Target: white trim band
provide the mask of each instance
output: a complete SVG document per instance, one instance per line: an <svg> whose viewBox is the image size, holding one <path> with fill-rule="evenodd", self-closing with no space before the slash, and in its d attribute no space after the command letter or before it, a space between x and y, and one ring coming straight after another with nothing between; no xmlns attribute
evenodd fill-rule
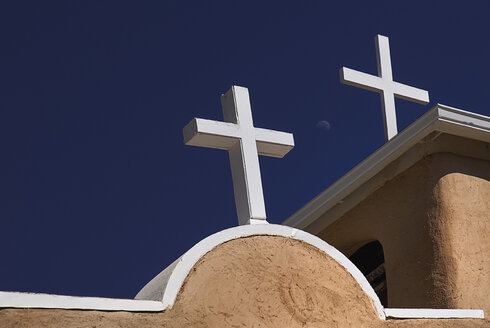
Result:
<svg viewBox="0 0 490 328"><path fill-rule="evenodd" d="M387 318L400 319L420 319L424 318L431 319L466 318L484 319L484 310L466 309L434 309L390 308L385 308L385 313Z"/></svg>
<svg viewBox="0 0 490 328"><path fill-rule="evenodd" d="M164 308L162 302L145 300L121 299L90 297L64 296L60 295L12 292L0 292L0 308L32 308L55 309L77 309L90 310L113 311L146 312L161 312Z"/></svg>

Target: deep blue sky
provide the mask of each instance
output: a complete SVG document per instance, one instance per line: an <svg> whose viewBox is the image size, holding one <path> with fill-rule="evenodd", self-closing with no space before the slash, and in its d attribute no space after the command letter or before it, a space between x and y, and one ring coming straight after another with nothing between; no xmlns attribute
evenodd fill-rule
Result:
<svg viewBox="0 0 490 328"><path fill-rule="evenodd" d="M0 163L0 246L2 253L0 268L0 290L131 298L147 282L190 247L208 235L237 224L227 152L186 146L182 142L182 128L194 117L222 120L219 96L233 84L249 87L255 126L294 133L296 146L284 159L260 158L268 221L280 223L384 143L379 94L340 84L338 69L343 66L373 74L377 73L374 38L377 33L390 37L394 80L430 91L431 103L427 106L396 100L400 131L437 103L441 103L490 116L490 26L488 1L476 1L257 1L58 1L3 1L0 5L0 140L2 159ZM330 122L330 131L316 126L321 120Z"/></svg>

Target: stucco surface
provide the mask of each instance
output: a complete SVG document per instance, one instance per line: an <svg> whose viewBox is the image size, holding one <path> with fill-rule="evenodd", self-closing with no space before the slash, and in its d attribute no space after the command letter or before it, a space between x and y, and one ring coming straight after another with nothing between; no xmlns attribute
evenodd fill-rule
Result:
<svg viewBox="0 0 490 328"><path fill-rule="evenodd" d="M388 291L388 307L443 308L479 308L490 314L490 218L490 165L488 161L455 155L450 153L436 153L423 159L373 193L354 208L318 235L348 256L361 246L370 241L377 240L382 244L384 252ZM386 170L395 169L388 166Z"/></svg>
<svg viewBox="0 0 490 328"><path fill-rule="evenodd" d="M73 327L82 328L158 328L207 327L211 328L242 327L251 327L243 325L233 326L224 321L215 326L205 322L198 323L182 320L172 320L167 314L147 313L112 312L65 310L49 310L33 309L29 310L11 309L0 310L0 324L4 327L9 328L14 327L18 328L31 327L42 328L46 327L61 328ZM373 322L360 326L338 322L325 323L324 327L388 328L490 328L490 321L478 319L411 319L409 320L390 320ZM264 323L257 323L254 327L280 327L277 325L268 326ZM307 322L303 327L313 327Z"/></svg>
<svg viewBox="0 0 490 328"><path fill-rule="evenodd" d="M350 274L334 260L314 247L303 242L283 237L269 236L254 236L232 240L219 246L208 253L195 265L183 286L173 308L162 313L142 313L31 309L0 309L0 327L78 327L83 328L106 327L262 327L414 327L490 327L490 322L483 320L379 320L370 300Z"/></svg>
<svg viewBox="0 0 490 328"><path fill-rule="evenodd" d="M447 255L447 272L448 278L447 293L454 307L484 308L486 313L490 313L490 183L490 179L484 179L457 173L451 173L444 176L439 182L436 190L439 194L438 215L443 218L448 246Z"/></svg>
<svg viewBox="0 0 490 328"><path fill-rule="evenodd" d="M303 242L281 237L263 236L255 236L225 243L204 257L197 265L192 278L185 282L184 289L174 308L176 318L180 319L190 317L211 326L219 326L225 323L230 326L301 327L307 322L312 327L324 327L326 322L343 322L360 325L378 319L375 310L370 300L350 274L336 262L319 250Z"/></svg>

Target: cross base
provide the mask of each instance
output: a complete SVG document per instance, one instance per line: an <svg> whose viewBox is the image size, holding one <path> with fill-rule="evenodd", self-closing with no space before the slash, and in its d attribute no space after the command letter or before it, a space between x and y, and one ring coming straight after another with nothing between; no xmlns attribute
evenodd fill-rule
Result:
<svg viewBox="0 0 490 328"><path fill-rule="evenodd" d="M245 225L249 225L264 224L270 224L266 221L268 220L262 219L249 219Z"/></svg>

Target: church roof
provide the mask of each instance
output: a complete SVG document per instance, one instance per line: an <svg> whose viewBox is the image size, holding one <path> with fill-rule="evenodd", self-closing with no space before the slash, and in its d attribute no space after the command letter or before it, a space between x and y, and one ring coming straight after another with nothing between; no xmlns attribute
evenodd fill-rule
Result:
<svg viewBox="0 0 490 328"><path fill-rule="evenodd" d="M408 127L351 170L340 179L309 202L283 222L283 224L305 230L311 233L317 233L331 224L369 195L395 176L409 167L425 156L442 151L460 153L469 156L490 158L486 145L490 140L490 117L485 116L443 105L438 104ZM477 144L470 147L462 141L474 140ZM384 170L395 161L399 161L393 170Z"/></svg>

